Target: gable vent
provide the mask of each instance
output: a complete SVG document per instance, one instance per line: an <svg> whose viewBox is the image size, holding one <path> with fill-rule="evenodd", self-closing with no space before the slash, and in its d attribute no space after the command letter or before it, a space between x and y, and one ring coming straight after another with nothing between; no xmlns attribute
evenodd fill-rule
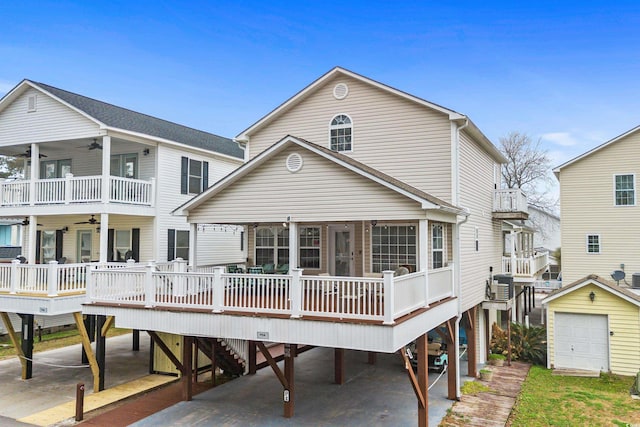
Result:
<svg viewBox="0 0 640 427"><path fill-rule="evenodd" d="M29 95L27 99L27 112L35 112L37 109L37 95Z"/></svg>
<svg viewBox="0 0 640 427"><path fill-rule="evenodd" d="M333 90L333 94L336 99L345 99L348 94L348 86L344 83L337 83Z"/></svg>
<svg viewBox="0 0 640 427"><path fill-rule="evenodd" d="M298 171L302 168L303 164L303 160L301 155L297 153L292 153L287 157L286 162L286 166L287 170L293 173L297 172Z"/></svg>

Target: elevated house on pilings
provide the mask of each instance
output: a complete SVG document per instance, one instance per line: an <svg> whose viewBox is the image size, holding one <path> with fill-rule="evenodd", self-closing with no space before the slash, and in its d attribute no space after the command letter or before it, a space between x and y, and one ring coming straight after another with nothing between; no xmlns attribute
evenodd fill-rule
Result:
<svg viewBox="0 0 640 427"><path fill-rule="evenodd" d="M192 273L156 272L153 264L137 271L92 270L86 313L115 317L118 324L184 335L189 342L207 337L234 343L236 352L248 362L248 372L255 372L256 353L261 352L284 386L284 416L294 415L294 355L300 346L334 347L336 382L344 381L344 351L351 349L368 351L372 362L376 352L401 353L418 401L419 425L427 423L427 333L435 328L447 343L449 399L459 398L460 328L466 331L469 374L475 376L478 363L485 362L489 338L488 315L486 286L501 268L503 253L503 220L523 220L527 215L526 197L518 190L499 190L500 164L506 160L467 116L385 85L337 66L235 137L246 147L247 163L174 211L191 223L190 259L195 259L200 224L241 224L246 228L247 263ZM264 343L284 343L284 372L275 363ZM419 355L417 375L410 367L405 348L416 340ZM189 378L192 347L187 345L177 365ZM185 380L185 396L188 400L190 380ZM513 302L498 301L500 310Z"/></svg>
<svg viewBox="0 0 640 427"><path fill-rule="evenodd" d="M204 190L244 162L244 150L230 139L183 126L30 80L24 80L0 99L0 155L24 159L23 176L0 182L0 207L4 223L18 223L22 232L20 261L0 265L0 309L4 326L28 358L22 358L24 379L32 376L31 356L34 324L36 319L65 318L73 324L72 313L79 314L85 298L87 270L92 265L114 268L125 267L125 260L146 261L154 260L161 265L176 258L188 259L190 227L185 220L170 214L176 206ZM241 244L242 229L234 226L209 227L200 234L200 258L188 260L197 266L243 261L245 257ZM94 326L86 338L86 344L97 335ZM22 345L15 329L21 323ZM94 359L92 367L97 376L98 366ZM112 322L102 319L108 329Z"/></svg>

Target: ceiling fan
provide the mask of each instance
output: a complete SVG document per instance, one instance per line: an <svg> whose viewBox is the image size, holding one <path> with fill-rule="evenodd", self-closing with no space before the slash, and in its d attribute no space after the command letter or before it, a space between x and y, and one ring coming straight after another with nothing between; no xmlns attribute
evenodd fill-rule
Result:
<svg viewBox="0 0 640 427"><path fill-rule="evenodd" d="M29 148L23 153L18 154L14 157L17 157L30 158L32 153L31 148ZM49 156L40 153L39 155L39 159L40 158L48 157Z"/></svg>
<svg viewBox="0 0 640 427"><path fill-rule="evenodd" d="M30 222L28 217L25 217L25 219L23 221L12 224L9 225L18 225L27 226L31 223ZM37 226L41 226L43 225L38 223Z"/></svg>
<svg viewBox="0 0 640 427"><path fill-rule="evenodd" d="M89 220L85 221L77 222L73 224L87 224L96 225L101 223L96 219L95 220L95 215L91 215L91 217Z"/></svg>
<svg viewBox="0 0 640 427"><path fill-rule="evenodd" d="M100 149L101 150L103 149L102 145L98 143L96 138L94 138L92 143L85 148L88 148L90 150Z"/></svg>

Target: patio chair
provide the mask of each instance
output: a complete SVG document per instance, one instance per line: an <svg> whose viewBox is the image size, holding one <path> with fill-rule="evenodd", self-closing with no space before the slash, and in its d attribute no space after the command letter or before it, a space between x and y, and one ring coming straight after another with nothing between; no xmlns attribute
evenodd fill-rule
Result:
<svg viewBox="0 0 640 427"><path fill-rule="evenodd" d="M287 263L288 264L283 264L278 266L276 270L276 273L281 274L287 274L289 271L289 264Z"/></svg>
<svg viewBox="0 0 640 427"><path fill-rule="evenodd" d="M264 275L265 274L273 274L276 272L275 267L276 266L272 263L267 263L262 265Z"/></svg>

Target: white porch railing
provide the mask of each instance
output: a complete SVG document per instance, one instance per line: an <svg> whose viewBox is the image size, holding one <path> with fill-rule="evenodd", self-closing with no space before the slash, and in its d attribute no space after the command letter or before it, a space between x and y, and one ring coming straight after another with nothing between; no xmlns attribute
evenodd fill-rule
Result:
<svg viewBox="0 0 640 427"><path fill-rule="evenodd" d="M52 261L48 264L39 264L35 265L21 264L16 259L10 264L0 264L0 292L7 292L11 294L27 294L52 297L72 293L80 293L86 291L86 276L87 264L58 264L57 261Z"/></svg>
<svg viewBox="0 0 640 427"><path fill-rule="evenodd" d="M35 181L35 189L32 200L29 180L12 181L0 183L0 206L12 206L46 204L66 204L100 202L105 191L109 196L110 202L151 206L155 204L154 196L155 192L155 181L152 177L149 181L111 176L108 182L109 188L103 189L102 175L75 177L71 174L67 174L65 178L41 179Z"/></svg>
<svg viewBox="0 0 640 427"><path fill-rule="evenodd" d="M546 252L542 252L533 256L527 257L510 257L502 256L502 274L510 274L516 277L523 277L532 278L545 270L549 264L548 253Z"/></svg>
<svg viewBox="0 0 640 427"><path fill-rule="evenodd" d="M494 191L494 212L528 212L528 204L527 199L522 190L515 188L517 189L500 189Z"/></svg>
<svg viewBox="0 0 640 427"><path fill-rule="evenodd" d="M243 312L286 315L295 318L304 316L309 317L373 320L391 324L398 318L414 310L453 295L453 270L452 266L430 272L428 282L424 271L394 278L392 271L384 272L384 278L339 277L335 276L303 276L301 269L293 269L291 275L269 274L248 274L226 273L224 267L214 267L214 272L160 271L154 263L149 263L143 270L130 268L113 270L99 268L88 270L87 298L91 302L96 302L135 305L147 307L164 306L184 308L206 308L216 313L227 312Z"/></svg>

